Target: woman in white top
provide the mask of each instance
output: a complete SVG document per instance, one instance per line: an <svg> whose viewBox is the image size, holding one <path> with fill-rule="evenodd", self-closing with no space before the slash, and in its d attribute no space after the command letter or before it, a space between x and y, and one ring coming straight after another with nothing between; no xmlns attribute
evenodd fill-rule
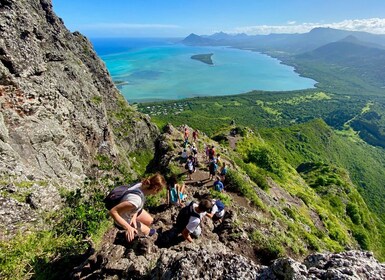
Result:
<svg viewBox="0 0 385 280"><path fill-rule="evenodd" d="M126 231L126 237L128 242L132 241L139 230L145 235L151 235L155 233L155 229L150 229L153 219L147 211L143 209L144 202L141 195L134 193L129 193L122 198L121 202L112 208L109 213L116 223ZM166 182L163 176L159 174L156 174L143 180L129 189L139 189L145 196L159 193L166 184Z"/></svg>

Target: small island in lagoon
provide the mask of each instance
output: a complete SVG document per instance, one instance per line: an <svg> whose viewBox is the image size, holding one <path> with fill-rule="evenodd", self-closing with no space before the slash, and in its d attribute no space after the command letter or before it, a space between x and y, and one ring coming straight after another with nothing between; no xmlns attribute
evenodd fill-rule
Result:
<svg viewBox="0 0 385 280"><path fill-rule="evenodd" d="M191 56L191 59L197 60L207 64L212 65L214 64L211 58L213 55L213 53L209 53L211 54L199 54Z"/></svg>

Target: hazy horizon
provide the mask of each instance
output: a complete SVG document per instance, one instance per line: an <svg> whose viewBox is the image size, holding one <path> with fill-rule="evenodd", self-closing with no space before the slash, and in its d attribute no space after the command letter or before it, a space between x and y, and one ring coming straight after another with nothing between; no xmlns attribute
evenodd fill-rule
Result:
<svg viewBox="0 0 385 280"><path fill-rule="evenodd" d="M243 33L250 35L264 35L272 33L305 33L316 27L327 27L352 31L362 31L380 34L385 34L385 1L379 0L342 0L338 1L324 0L305 1L301 0L286 1L282 0L271 1L265 0L258 1L242 0L235 3L231 0L214 0L210 1L198 0L193 1L181 0L171 0L165 1L149 0L145 1L135 0L126 1L118 0L108 2L97 0L52 0L54 11L63 19L66 26L72 31L78 31L89 37L98 38L126 37L137 38L183 38L192 33L200 35L209 35L221 31L232 34Z"/></svg>

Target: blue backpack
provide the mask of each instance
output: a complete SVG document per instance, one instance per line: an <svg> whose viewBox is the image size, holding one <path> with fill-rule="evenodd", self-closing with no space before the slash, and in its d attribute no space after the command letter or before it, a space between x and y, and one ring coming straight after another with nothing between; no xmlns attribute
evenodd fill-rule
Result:
<svg viewBox="0 0 385 280"><path fill-rule="evenodd" d="M214 184L214 189L217 191L221 192L224 188L223 183L219 181L216 181Z"/></svg>
<svg viewBox="0 0 385 280"><path fill-rule="evenodd" d="M170 190L170 200L173 204L174 203L178 202L178 196L177 191L175 187L171 187Z"/></svg>
<svg viewBox="0 0 385 280"><path fill-rule="evenodd" d="M217 206L218 210L218 212L222 212L220 211L224 210L225 206L220 200L216 200L215 205Z"/></svg>

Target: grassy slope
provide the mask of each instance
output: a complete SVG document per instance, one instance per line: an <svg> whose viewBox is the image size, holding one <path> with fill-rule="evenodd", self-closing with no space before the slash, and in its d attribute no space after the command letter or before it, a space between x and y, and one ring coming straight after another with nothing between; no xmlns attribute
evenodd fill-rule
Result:
<svg viewBox="0 0 385 280"><path fill-rule="evenodd" d="M236 151L233 155L236 162L255 183L264 188L266 192L270 193L271 183L266 185L258 174L262 174L265 179L270 177L293 197L301 199L305 205L298 204L290 197L278 198L278 204L269 206L268 210L276 221L289 233L285 237L281 236L285 230L279 233L269 232L270 240L279 247L283 245L294 251L303 248L317 250L341 250L346 246L351 246L357 242L364 249L373 250L379 258L383 258L385 253L384 242L385 242L384 225L369 209L351 181L347 172L331 163L310 163L302 165L298 173L294 168L296 163L305 160L316 160L323 156L319 155L298 158L298 153L288 152L284 148L272 144L271 135L261 133L262 137L250 134L239 142ZM326 126L320 122L320 124L307 124L310 130L318 131L319 125ZM285 135L279 133L271 133L276 136ZM306 132L303 133L302 137L306 137ZM290 155L295 157L288 159Z"/></svg>
<svg viewBox="0 0 385 280"><path fill-rule="evenodd" d="M266 188L266 179L270 176L276 180L293 195L301 198L324 219L324 223L327 229L327 238L315 229L307 235L298 226L301 222L313 227L307 220L310 216L306 209L299 209L290 214L295 218L294 224L286 218L288 209L283 212L274 208L270 209L272 215L294 231L289 241L278 234L271 240L274 244L293 243L296 237L306 241L308 248L335 250L338 246L351 244L352 238L364 248L374 250L379 257L385 255L383 246L385 239L382 233L385 210L382 201L385 194L383 187L385 152L382 148L370 146L358 137L357 133L350 129L350 124L362 119L369 113L381 115L379 97L344 96L325 92L316 89L290 92L256 92L235 96L198 98L158 104L145 104L140 108L150 107L147 111L158 124L162 125L168 122L178 125L186 123L205 132L209 135L226 135L231 127L230 122L234 119L237 126L252 127L265 146L261 151L254 147L255 154L248 155L247 148L239 149L233 156L235 161L250 178L262 188ZM306 185L298 186L298 174L294 171L301 163L312 162L326 165L325 169L336 170L323 174L322 168L310 171L302 177L308 184L315 186L315 180L322 188L310 188ZM302 247L297 244L292 246L295 252ZM321 119L326 120L330 125L341 130L334 130ZM262 237L256 232L255 237L258 241ZM254 200L252 192L244 190ZM254 146L255 139L246 145ZM253 164L251 159L257 159L259 163ZM377 217L373 215L371 211L377 212ZM330 188L331 194L324 191ZM167 112L167 116L158 112ZM339 185L332 182L344 182ZM371 232L369 225L374 225ZM275 156L280 160L274 161Z"/></svg>

